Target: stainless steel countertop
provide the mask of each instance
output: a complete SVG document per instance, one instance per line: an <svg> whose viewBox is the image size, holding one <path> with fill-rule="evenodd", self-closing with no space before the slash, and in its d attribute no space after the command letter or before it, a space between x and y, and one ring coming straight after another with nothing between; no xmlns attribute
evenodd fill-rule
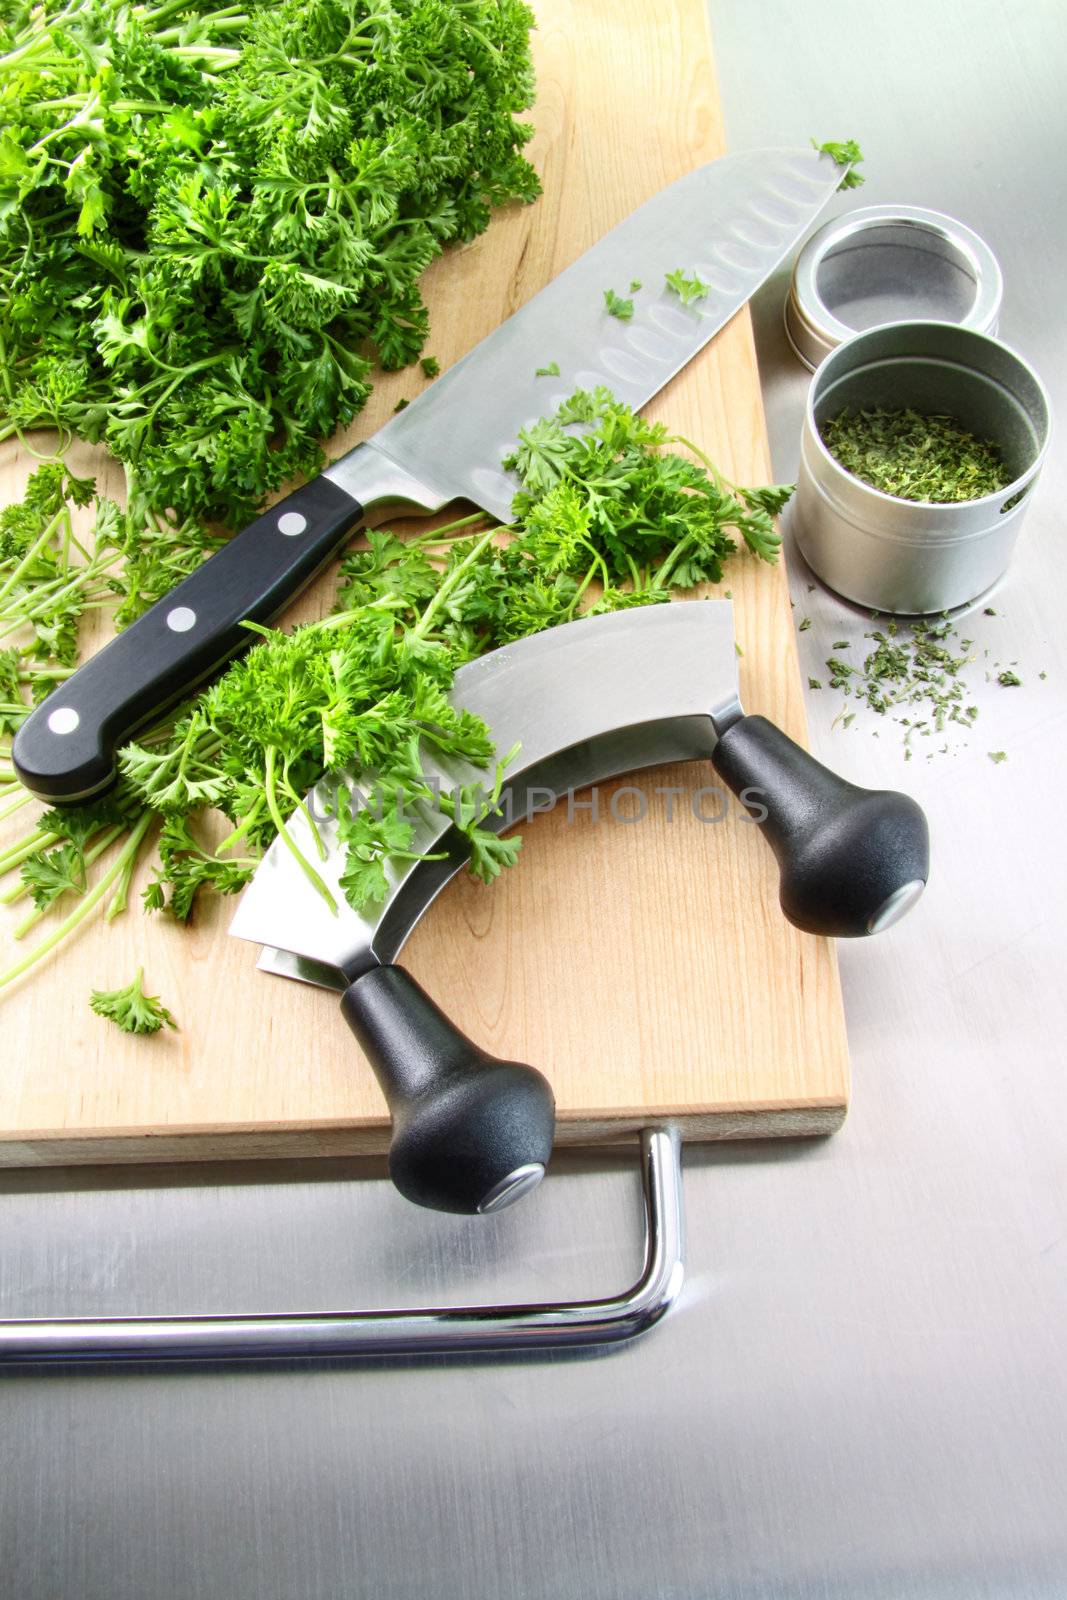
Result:
<svg viewBox="0 0 1067 1600"><path fill-rule="evenodd" d="M1060 613L1067 595L1067 447L1058 435L1012 571L978 637L1001 659L1018 658L1025 689L980 688L981 719L967 752L904 767L895 739L828 729L837 697L811 695L814 748L864 782L906 784L930 811L936 872L919 910L879 941L841 951L856 1081L846 1128L827 1143L720 1146L688 1153L689 1277L681 1306L649 1338L609 1358L319 1370L16 1377L0 1387L0 1595L25 1600L317 1600L515 1596L565 1600L707 1596L722 1600L1043 1600L1067 1595L1067 1050L1067 872L1062 841L1067 682ZM637 1270L637 1165L568 1162L522 1207L478 1223L416 1214L379 1182L354 1184L349 1164L235 1170L6 1175L0 1183L0 1302L4 1315L318 1306L612 1291ZM1067 245L1067 18L1060 0L854 0L846 9L827 0L711 0L719 71L733 146L857 135L868 153L868 186L839 205L899 200L936 206L974 226L999 254L1007 281L1001 331L1039 366L1067 428L1067 321L1061 308ZM792 472L805 382L780 333L781 280L762 293L755 311L776 470ZM865 624L794 571L794 595L814 625L800 637L806 671L819 675L828 642Z"/></svg>

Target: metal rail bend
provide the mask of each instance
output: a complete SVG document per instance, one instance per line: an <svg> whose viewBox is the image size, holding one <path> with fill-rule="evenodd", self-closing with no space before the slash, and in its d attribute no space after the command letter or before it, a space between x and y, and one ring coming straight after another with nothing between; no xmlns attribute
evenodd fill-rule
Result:
<svg viewBox="0 0 1067 1600"><path fill-rule="evenodd" d="M677 1298L684 1277L684 1220L679 1140L673 1131L645 1130L641 1137L641 1162L645 1209L645 1258L642 1273L630 1289L606 1299L548 1304L237 1316L226 1315L0 1321L0 1366L168 1361L238 1361L378 1357L608 1346L626 1341L656 1325Z"/></svg>

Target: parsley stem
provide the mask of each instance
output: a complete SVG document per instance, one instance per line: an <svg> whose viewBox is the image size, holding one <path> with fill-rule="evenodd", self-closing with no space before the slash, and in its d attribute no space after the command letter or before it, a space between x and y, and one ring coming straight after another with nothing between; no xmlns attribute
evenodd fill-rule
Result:
<svg viewBox="0 0 1067 1600"><path fill-rule="evenodd" d="M415 638L424 638L429 629L430 625L448 597L456 588L461 578L477 560L485 549L501 530L495 523L474 545L471 550L449 573L429 603L420 620L411 631Z"/></svg>
<svg viewBox="0 0 1067 1600"><path fill-rule="evenodd" d="M105 922L111 922L118 915L125 911L127 903L130 884L137 864L140 853L138 849L130 855L123 868L105 912Z"/></svg>
<svg viewBox="0 0 1067 1600"><path fill-rule="evenodd" d="M206 63L215 73L238 65L242 58L242 50L218 46L190 44L182 46L171 46L170 54L182 60L187 60L198 63Z"/></svg>
<svg viewBox="0 0 1067 1600"><path fill-rule="evenodd" d="M296 802L296 808L302 814L315 842L317 852L320 860L324 861L328 859L328 851L318 826L303 798L298 798Z"/></svg>
<svg viewBox="0 0 1067 1600"><path fill-rule="evenodd" d="M85 868L91 866L106 850L124 830L125 824L116 824L106 831L96 845L84 852L83 863ZM36 907L26 915L13 931L13 937L18 941L52 908L48 907ZM8 892L2 899L4 903L12 903L28 894L30 890L26 884L20 884L16 893Z"/></svg>
<svg viewBox="0 0 1067 1600"><path fill-rule="evenodd" d="M4 820L12 815L24 805L30 802L34 797L29 791L25 791L22 795L17 798L8 806L4 810L0 811L0 821Z"/></svg>
<svg viewBox="0 0 1067 1600"><path fill-rule="evenodd" d="M262 806L265 802L265 796L261 794L255 800L249 809L243 821L216 846L215 853L216 857L235 846L246 834L259 818Z"/></svg>
<svg viewBox="0 0 1067 1600"><path fill-rule="evenodd" d="M694 536L688 536L680 541L668 555L653 575L651 587L658 588L666 585L669 574L681 558L694 543Z"/></svg>
<svg viewBox="0 0 1067 1600"><path fill-rule="evenodd" d="M51 520L9 574L6 580L0 587L0 602L2 602L14 587L22 575L33 563L44 547L50 542L53 535L67 514L65 505Z"/></svg>
<svg viewBox="0 0 1067 1600"><path fill-rule="evenodd" d="M477 512L446 524L439 528L430 530L406 542L410 547L421 546L431 546L438 543L444 543L461 536L458 531L487 520L484 512Z"/></svg>
<svg viewBox="0 0 1067 1600"><path fill-rule="evenodd" d="M583 578L567 611L568 617L572 617L575 613L584 594L597 572L598 561L594 560Z"/></svg>
<svg viewBox="0 0 1067 1600"><path fill-rule="evenodd" d="M278 803L275 780L277 752L276 747L267 745L265 759L265 796L269 812L279 835L309 881L321 895L335 916L338 910L336 901L320 875L299 849L289 832Z"/></svg>
<svg viewBox="0 0 1067 1600"><path fill-rule="evenodd" d="M13 982L49 953L84 921L102 900L115 881L122 875L131 857L135 857L154 818L154 812L146 809L134 826L123 848L105 873L63 922L27 955L0 975L0 989Z"/></svg>
<svg viewBox="0 0 1067 1600"><path fill-rule="evenodd" d="M5 876L31 855L40 850L47 849L60 841L61 835L54 833L35 831L18 844L11 847L0 857L0 877Z"/></svg>
<svg viewBox="0 0 1067 1600"><path fill-rule="evenodd" d="M1 333L0 336L0 378L3 384L3 389L9 400L13 398L14 390L11 373L8 362L6 348ZM5 429L5 433L11 431Z"/></svg>
<svg viewBox="0 0 1067 1600"><path fill-rule="evenodd" d="M75 577L67 581L60 580L61 586L49 593L43 601L23 608L14 622L0 633L0 638L5 637L18 630L23 624L45 617L62 602L84 588L88 580L97 576L99 569L92 565L88 567L78 569ZM108 597L103 594L96 596L91 593L90 598L82 600L82 610L98 609ZM40 585L37 593L52 587L51 585Z"/></svg>
<svg viewBox="0 0 1067 1600"><path fill-rule="evenodd" d="M717 486L726 488L736 493L740 493L737 486L725 478L714 464L708 455L696 444L685 436L675 435L669 442L680 444L696 456Z"/></svg>
<svg viewBox="0 0 1067 1600"><path fill-rule="evenodd" d="M226 17L216 15L205 20L213 35L228 31L239 31L246 26L249 19L246 15L237 15ZM154 35L154 42L159 45L168 45L180 42L185 30L185 26L176 26L159 32ZM132 108L140 110L154 110L169 111L170 107L149 103L145 105L133 101ZM118 109L128 109L128 103L118 102Z"/></svg>
<svg viewBox="0 0 1067 1600"><path fill-rule="evenodd" d="M407 608L408 602L393 595L383 595L377 599L352 609L333 613L317 621L306 625L307 630L319 630L324 631L344 627L364 616L368 611L378 609L402 610ZM270 639L272 630L246 620L243 626L262 635L266 639Z"/></svg>

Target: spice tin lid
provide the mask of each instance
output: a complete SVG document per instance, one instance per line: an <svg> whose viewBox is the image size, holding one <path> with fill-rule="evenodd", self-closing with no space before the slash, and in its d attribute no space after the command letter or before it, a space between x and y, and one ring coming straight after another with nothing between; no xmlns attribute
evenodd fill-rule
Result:
<svg viewBox="0 0 1067 1600"><path fill-rule="evenodd" d="M851 211L823 226L807 241L796 261L785 309L785 328L795 353L813 371L829 352L860 331L902 320L931 319L987 333L995 333L1002 295L1002 275L994 253L976 233L951 217L923 207L877 206Z"/></svg>

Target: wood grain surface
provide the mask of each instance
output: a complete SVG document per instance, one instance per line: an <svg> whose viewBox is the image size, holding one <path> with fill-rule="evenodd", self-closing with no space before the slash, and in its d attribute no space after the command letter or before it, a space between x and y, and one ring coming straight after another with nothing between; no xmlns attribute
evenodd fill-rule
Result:
<svg viewBox="0 0 1067 1600"><path fill-rule="evenodd" d="M465 1030L494 1052L538 1064L555 1085L561 1141L609 1138L661 1119L675 1119L689 1138L830 1132L844 1118L848 1089L847 1053L835 955L831 943L795 932L780 916L775 865L755 829L732 813L717 825L696 820L690 800L713 776L701 763L641 776L649 815L629 825L609 820L612 785L601 789L601 822L560 809L526 828L521 864L490 890L461 877L435 904L406 947L403 960ZM340 1019L334 995L256 973L256 949L226 936L233 902L214 902L186 929L142 914L134 899L132 911L106 928L95 922L0 1001L0 1163L20 1164L379 1151L388 1144L388 1117L375 1081ZM474 245L449 252L427 275L432 352L446 368L633 208L687 170L722 153L724 140L702 0L655 7L602 0L538 0L536 136L530 151L546 191L534 206L509 208ZM703 445L736 482L766 482L770 470L749 314L741 312L648 409ZM803 740L804 717L785 571L738 556L724 580L734 596L743 701ZM138 964L180 1022L180 1032L130 1040L88 1010L89 989L126 984ZM417 370L383 377L344 446L369 435L424 383ZM12 440L0 447L0 499L18 494L32 463ZM290 613L293 620L328 610L333 582L328 576ZM120 473L86 448L76 456L113 493ZM24 831L39 809L33 804L2 825L0 841ZM0 968L15 956L9 910L0 925Z"/></svg>

